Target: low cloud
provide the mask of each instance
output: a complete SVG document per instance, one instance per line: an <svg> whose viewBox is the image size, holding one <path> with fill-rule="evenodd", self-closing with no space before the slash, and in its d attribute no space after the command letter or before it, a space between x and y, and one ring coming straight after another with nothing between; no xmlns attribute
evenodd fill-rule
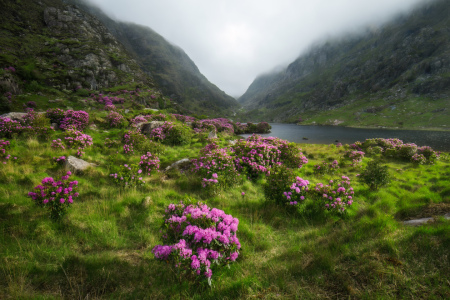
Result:
<svg viewBox="0 0 450 300"><path fill-rule="evenodd" d="M238 96L244 93L255 77L276 67L291 62L316 41L345 34L354 33L369 26L377 26L427 0L281 0L233 0L221 1L199 0L90 0L116 19L145 25L153 29L172 43L181 47L191 58L208 79L231 96Z"/></svg>

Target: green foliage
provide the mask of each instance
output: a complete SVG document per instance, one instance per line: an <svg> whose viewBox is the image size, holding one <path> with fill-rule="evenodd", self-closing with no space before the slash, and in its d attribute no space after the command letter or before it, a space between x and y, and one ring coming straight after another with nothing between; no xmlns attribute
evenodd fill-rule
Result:
<svg viewBox="0 0 450 300"><path fill-rule="evenodd" d="M286 202L286 198L283 194L283 192L289 191L291 185L295 177L292 169L288 168L283 165L279 165L281 166L276 166L271 169L269 177L268 175L266 181L263 187L264 195L266 199L270 201L274 201L279 204L282 204Z"/></svg>
<svg viewBox="0 0 450 300"><path fill-rule="evenodd" d="M389 173L387 165L381 165L380 161L374 160L369 161L365 169L360 173L359 180L363 183L367 185L372 190L378 190L380 187L388 185L391 181L391 177Z"/></svg>
<svg viewBox="0 0 450 300"><path fill-rule="evenodd" d="M192 131L189 127L183 124L175 123L170 129L166 137L163 141L164 144L175 146L176 145L187 145L191 143L192 135L193 137Z"/></svg>

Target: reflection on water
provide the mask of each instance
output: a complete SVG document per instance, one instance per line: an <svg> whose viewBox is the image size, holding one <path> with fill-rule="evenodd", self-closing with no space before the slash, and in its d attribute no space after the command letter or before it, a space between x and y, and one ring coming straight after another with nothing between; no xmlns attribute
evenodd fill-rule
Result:
<svg viewBox="0 0 450 300"><path fill-rule="evenodd" d="M431 146L434 150L450 152L450 131L427 131L405 130L370 129L352 128L332 126L300 126L293 124L287 124L271 123L272 129L270 134L262 134L262 136L272 136L298 143L323 144L331 144L337 141L343 144L350 144L356 141L363 141L370 138L398 138L405 143L414 143L420 146ZM250 136L247 134L242 137Z"/></svg>

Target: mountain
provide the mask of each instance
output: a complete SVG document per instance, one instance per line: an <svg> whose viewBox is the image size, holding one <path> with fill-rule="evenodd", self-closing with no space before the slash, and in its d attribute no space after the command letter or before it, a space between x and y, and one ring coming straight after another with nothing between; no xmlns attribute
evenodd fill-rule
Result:
<svg viewBox="0 0 450 300"><path fill-rule="evenodd" d="M134 24L115 21L106 16L97 8L89 6L80 1L43 0L37 1L29 0L13 1L0 0L1 9L0 38L0 93L20 94L26 92L56 93L63 91L67 94L78 89L86 94L92 91L101 91L119 86L136 88L147 87L160 91L179 104L184 112L201 114L222 115L230 114L238 105L235 99L227 95L206 79L183 50L170 44L162 37L149 28ZM150 103L152 99L143 99L142 104ZM15 71L10 71L11 66Z"/></svg>
<svg viewBox="0 0 450 300"><path fill-rule="evenodd" d="M294 122L301 118L305 124L320 124L362 126L413 127L435 127L444 128L448 125L450 104L449 98L450 86L450 2L444 0L428 2L407 15L397 17L397 19L377 29L367 29L366 33L329 41L315 46L279 72L262 75L255 79L246 92L238 100L247 111L241 118L255 121L260 120L286 122Z"/></svg>
<svg viewBox="0 0 450 300"><path fill-rule="evenodd" d="M238 104L236 100L222 91L216 86L208 81L206 77L202 75L195 64L181 48L172 44L167 41L160 35L148 27L136 24L114 20L105 14L98 8L86 1L82 0L67 0L66 2L74 4L79 7L95 16L106 26L116 39L120 41L134 58L145 72L152 77L164 93L170 96L181 105L194 111L201 111L210 112L217 109L222 110L237 108Z"/></svg>

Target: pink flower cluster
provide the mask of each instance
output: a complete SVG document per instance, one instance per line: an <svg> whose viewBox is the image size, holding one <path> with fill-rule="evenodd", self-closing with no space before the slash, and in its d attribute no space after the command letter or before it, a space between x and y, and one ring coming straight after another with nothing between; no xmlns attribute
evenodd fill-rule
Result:
<svg viewBox="0 0 450 300"><path fill-rule="evenodd" d="M295 181L290 187L290 191L284 192L283 194L288 202L289 205L295 205L303 203L304 200L306 195L309 190L308 185L309 185L309 181L301 178L297 176Z"/></svg>
<svg viewBox="0 0 450 300"><path fill-rule="evenodd" d="M160 161L158 157L154 156L149 152L147 152L147 153L141 156L139 164L140 167L144 172L145 173L150 176L151 175L151 171L155 170L159 170L160 166Z"/></svg>
<svg viewBox="0 0 450 300"><path fill-rule="evenodd" d="M364 158L365 152L361 151L355 151L349 150L344 153L344 157L348 158L348 159L352 160L352 166L356 166L360 164Z"/></svg>
<svg viewBox="0 0 450 300"><path fill-rule="evenodd" d="M83 150L87 147L92 145L93 144L92 139L92 137L79 131L74 128L76 127L68 127L64 141L67 147L73 149L77 148L77 156L81 157L85 153L81 150Z"/></svg>
<svg viewBox="0 0 450 300"><path fill-rule="evenodd" d="M110 128L112 128L121 127L123 124L125 120L123 116L119 113L114 111L112 111L107 115L106 119L108 123Z"/></svg>
<svg viewBox="0 0 450 300"><path fill-rule="evenodd" d="M19 135L22 134L28 134L36 137L48 137L51 132L54 132L54 129L50 127L45 127L29 125L24 125L17 121L7 118L0 117L0 137L12 138L15 134Z"/></svg>
<svg viewBox="0 0 450 300"><path fill-rule="evenodd" d="M11 158L11 154L7 154L6 151L10 146L10 142L7 140L0 140L0 162L3 164L7 164L7 161ZM17 160L17 157L14 157L14 160Z"/></svg>
<svg viewBox="0 0 450 300"><path fill-rule="evenodd" d="M192 164L191 172L199 174L202 179L202 187L210 187L214 189L221 187L225 187L232 186L240 180L240 176L233 161L234 159L230 150L226 148L219 148L214 142L206 146L201 151L202 156L200 158L191 160ZM219 174L221 178L220 183L218 179Z"/></svg>
<svg viewBox="0 0 450 300"><path fill-rule="evenodd" d="M16 69L14 67L10 66L6 68L4 68L5 71L14 72L12 73L16 72Z"/></svg>
<svg viewBox="0 0 450 300"><path fill-rule="evenodd" d="M236 235L238 228L239 221L231 216L226 214L221 210L214 208L209 208L206 204L188 205L181 203L177 205L171 203L166 210L165 217L163 239L167 245L158 245L153 248L152 251L156 258L163 261L171 262L178 269L189 275L184 278L195 280L201 278L208 280L209 284L213 273L213 268L217 268L228 264L235 261L239 255L240 243Z"/></svg>
<svg viewBox="0 0 450 300"><path fill-rule="evenodd" d="M61 165L65 163L66 159L66 157L65 156L61 156L59 157L53 157L53 159L56 163Z"/></svg>
<svg viewBox="0 0 450 300"><path fill-rule="evenodd" d="M381 151L384 156L388 156L395 157L405 160L409 160L414 163L428 163L433 164L438 158L439 160L440 153L433 150L431 147L427 146L419 147L414 143L410 143L404 144L402 140L396 139L389 139L377 138L375 139L367 139L362 143L360 143L363 148L377 147L381 147Z"/></svg>
<svg viewBox="0 0 450 300"><path fill-rule="evenodd" d="M321 203L321 205L324 209L341 213L344 212L347 207L352 205L353 201L354 190L351 186L351 180L346 176L342 176L340 180L330 180L328 184L319 183L314 186L311 190L312 197L315 197L317 203Z"/></svg>
<svg viewBox="0 0 450 300"><path fill-rule="evenodd" d="M191 122L195 122L196 119L193 117L184 115L176 114L172 114L172 116L173 116L179 121L184 122L182 123Z"/></svg>
<svg viewBox="0 0 450 300"><path fill-rule="evenodd" d="M61 121L60 126L62 129L66 130L72 126L75 126L76 130L82 131L88 126L89 122L89 115L87 112L83 111L77 111L69 110L65 112L64 117Z"/></svg>
<svg viewBox="0 0 450 300"><path fill-rule="evenodd" d="M211 127L213 127L219 132L225 131L231 134L235 133L234 132L234 128L233 125L231 121L225 118L217 118L215 119L205 119L198 121L194 123L194 128L196 128L205 131L211 129Z"/></svg>
<svg viewBox="0 0 450 300"><path fill-rule="evenodd" d="M324 161L320 166L319 164L314 166L314 173L320 175L327 174L325 173L334 174L337 169L339 169L339 164L337 160L332 161L334 162L328 163Z"/></svg>
<svg viewBox="0 0 450 300"><path fill-rule="evenodd" d="M60 149L64 150L65 148L61 139L55 139L57 140L53 140L51 146L54 149Z"/></svg>
<svg viewBox="0 0 450 300"><path fill-rule="evenodd" d="M52 219L59 219L63 215L64 215L68 206L73 203L73 198L77 197L79 196L78 192L75 192L79 181L70 181L68 180L72 172L68 171L66 175L62 176L61 180L57 181L51 177L47 177L42 180L42 184L35 187L36 192L29 192L28 196L32 198L38 206L46 208L50 211L50 215Z"/></svg>

